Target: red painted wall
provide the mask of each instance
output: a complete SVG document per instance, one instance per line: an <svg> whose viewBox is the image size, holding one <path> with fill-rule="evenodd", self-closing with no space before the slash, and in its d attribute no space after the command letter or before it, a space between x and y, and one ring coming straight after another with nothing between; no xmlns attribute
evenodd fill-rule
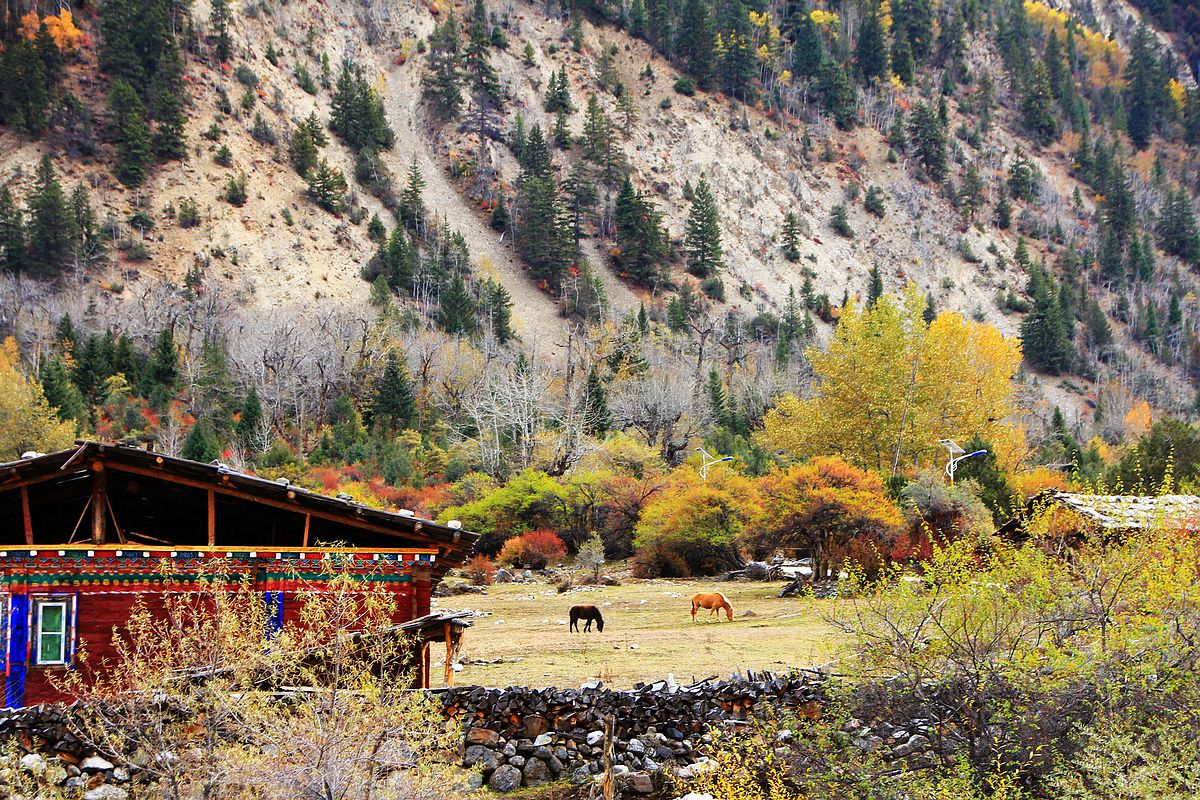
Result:
<svg viewBox="0 0 1200 800"><path fill-rule="evenodd" d="M74 589L77 600L76 649L85 648L88 654L86 668L77 656L73 668L95 670L104 669L104 660L115 661L117 654L112 643L114 630L122 630L134 607L141 602L153 612L162 612L164 593L156 591L91 591L87 588ZM389 588L397 595L396 612L392 622L401 623L430 613L431 584L427 576L418 573L410 583L390 584ZM54 686L53 677L61 678L65 668L30 666L26 675L24 703L28 705L72 699ZM284 625L298 624L301 602L294 592L284 592ZM69 587L58 588L37 586L29 588L33 594L51 593L60 594L72 591Z"/></svg>

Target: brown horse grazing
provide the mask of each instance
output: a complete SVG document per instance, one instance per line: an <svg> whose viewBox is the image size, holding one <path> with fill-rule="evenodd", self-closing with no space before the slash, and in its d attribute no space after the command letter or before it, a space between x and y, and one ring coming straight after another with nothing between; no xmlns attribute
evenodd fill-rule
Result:
<svg viewBox="0 0 1200 800"><path fill-rule="evenodd" d="M577 624L581 619L585 621L583 632L590 632L591 626L594 620L597 624L598 632L602 633L604 626L604 620L600 611L596 606L590 605L576 605L571 608L569 612L570 623L569 630L573 632L578 632Z"/></svg>
<svg viewBox="0 0 1200 800"><path fill-rule="evenodd" d="M709 622L713 616L723 610L727 613L728 621L733 621L733 609L727 598L721 593L717 592L696 594L692 599L691 615L694 623L698 609L706 609L710 611Z"/></svg>

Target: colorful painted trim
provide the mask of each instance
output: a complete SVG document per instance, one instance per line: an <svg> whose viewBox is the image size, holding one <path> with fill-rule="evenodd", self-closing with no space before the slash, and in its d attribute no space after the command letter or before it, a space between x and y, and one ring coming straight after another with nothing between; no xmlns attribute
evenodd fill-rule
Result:
<svg viewBox="0 0 1200 800"><path fill-rule="evenodd" d="M199 550L59 549L29 548L0 551L0 588L16 594L32 591L42 592L60 588L78 589L89 587L110 591L187 590L199 583L223 577L230 585L249 580L257 588L268 591L300 591L341 574L363 582L393 585L412 583L415 566L432 564L436 556L431 552L396 551L387 552L270 550L266 551Z"/></svg>

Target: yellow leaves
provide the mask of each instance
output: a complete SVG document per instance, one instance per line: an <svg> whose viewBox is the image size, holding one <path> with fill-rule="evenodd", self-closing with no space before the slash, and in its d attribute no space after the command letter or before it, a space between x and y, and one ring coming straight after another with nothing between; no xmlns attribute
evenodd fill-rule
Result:
<svg viewBox="0 0 1200 800"><path fill-rule="evenodd" d="M14 460L26 451L52 452L70 447L74 440L76 431L74 422L60 420L46 399L41 384L21 373L19 352L15 340L9 336L0 347L0 461Z"/></svg>
<svg viewBox="0 0 1200 800"><path fill-rule="evenodd" d="M753 26L761 28L767 26L770 22L770 14L767 12L758 13L752 9L748 11L749 18Z"/></svg>
<svg viewBox="0 0 1200 800"><path fill-rule="evenodd" d="M1171 78L1168 83L1168 92L1176 106L1177 111L1183 112L1186 94L1183 86L1177 79Z"/></svg>
<svg viewBox="0 0 1200 800"><path fill-rule="evenodd" d="M811 12L810 17L817 26L830 29L835 28L840 24L840 18L838 14L820 9L815 9Z"/></svg>
<svg viewBox="0 0 1200 800"><path fill-rule="evenodd" d="M1123 417L1127 435L1133 438L1139 437L1150 429L1152 422L1150 407L1147 401L1142 401L1133 406Z"/></svg>
<svg viewBox="0 0 1200 800"><path fill-rule="evenodd" d="M30 11L22 17L18 31L19 35L30 40L34 39L42 23L46 25L50 36L60 51L72 51L76 49L82 40L82 32L74 23L70 10L64 8L58 15L49 15L39 20L36 11Z"/></svg>
<svg viewBox="0 0 1200 800"><path fill-rule="evenodd" d="M904 89L904 84L902 80L897 75L893 74L890 80L891 85L898 91Z"/></svg>
<svg viewBox="0 0 1200 800"><path fill-rule="evenodd" d="M770 60L771 54L767 45L763 44L758 47L756 54L757 59L761 62L766 62Z"/></svg>
<svg viewBox="0 0 1200 800"><path fill-rule="evenodd" d="M865 311L848 304L827 350L808 353L819 383L812 399L804 400L785 394L767 414L758 442L796 459L834 452L858 465L888 475L895 464L901 469L941 462L940 438L964 441L976 433L989 441L1003 464L1013 466L1024 457L1024 432L1010 421L1017 411L1012 381L1021 361L1019 344L988 324L969 321L955 313L943 313L928 327L922 318L926 298L911 286L902 299L886 294Z"/></svg>

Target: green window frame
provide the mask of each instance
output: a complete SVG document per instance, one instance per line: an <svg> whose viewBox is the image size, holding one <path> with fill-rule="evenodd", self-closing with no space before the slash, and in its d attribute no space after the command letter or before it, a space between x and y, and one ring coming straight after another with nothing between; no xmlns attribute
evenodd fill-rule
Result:
<svg viewBox="0 0 1200 800"><path fill-rule="evenodd" d="M34 629L34 655L33 664L38 665L64 665L68 663L69 645L68 640L69 630L70 604L67 598L54 598L35 600Z"/></svg>

